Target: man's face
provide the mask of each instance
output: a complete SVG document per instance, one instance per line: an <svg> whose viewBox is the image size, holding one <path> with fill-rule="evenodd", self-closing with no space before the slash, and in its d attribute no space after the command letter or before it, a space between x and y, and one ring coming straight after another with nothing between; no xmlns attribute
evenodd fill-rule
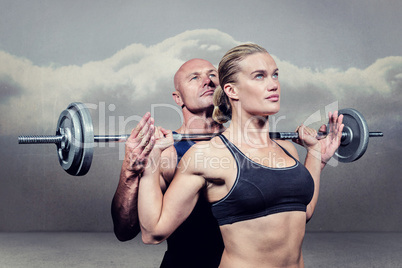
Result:
<svg viewBox="0 0 402 268"><path fill-rule="evenodd" d="M193 113L202 112L213 106L213 94L216 88L219 84L218 76L216 68L208 61L200 59L194 59L187 62L180 68L176 77L176 87L179 91L180 99L178 103L180 106L184 106Z"/></svg>

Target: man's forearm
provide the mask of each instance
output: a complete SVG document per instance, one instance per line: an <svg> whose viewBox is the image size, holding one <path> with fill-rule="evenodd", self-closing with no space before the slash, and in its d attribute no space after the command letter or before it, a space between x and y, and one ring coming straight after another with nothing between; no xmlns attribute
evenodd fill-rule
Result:
<svg viewBox="0 0 402 268"><path fill-rule="evenodd" d="M138 175L132 176L134 175L130 174L128 179L127 171L122 169L118 186L112 201L111 211L114 227L114 232L117 238L121 241L125 241L133 239L140 231L140 227L138 217L138 209L137 205L138 199L138 193L139 179Z"/></svg>

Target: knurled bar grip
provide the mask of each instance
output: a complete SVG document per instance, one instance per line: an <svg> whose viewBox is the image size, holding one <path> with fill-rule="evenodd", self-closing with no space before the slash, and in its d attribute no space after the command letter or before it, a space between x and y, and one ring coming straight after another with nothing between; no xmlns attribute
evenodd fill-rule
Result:
<svg viewBox="0 0 402 268"><path fill-rule="evenodd" d="M18 139L18 143L21 144L55 144L61 142L63 136L40 135L31 135L29 136L19 136Z"/></svg>

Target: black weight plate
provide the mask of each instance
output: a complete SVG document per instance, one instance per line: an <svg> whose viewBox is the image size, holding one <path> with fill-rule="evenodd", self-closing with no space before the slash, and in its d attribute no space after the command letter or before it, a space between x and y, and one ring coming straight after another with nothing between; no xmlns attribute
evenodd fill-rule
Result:
<svg viewBox="0 0 402 268"><path fill-rule="evenodd" d="M344 127L344 131L351 133L351 137L343 140L335 155L340 162L351 162L355 161L361 157L365 152L367 148L369 139L369 132L367 124L363 116L356 110L349 108L338 111L344 116L343 121Z"/></svg>
<svg viewBox="0 0 402 268"><path fill-rule="evenodd" d="M78 102L74 102L69 105L67 109L74 111L75 116L79 117L79 122L81 123L82 137L81 135L80 145L82 149L82 156L81 156L77 171L75 176L82 176L86 174L89 170L92 162L93 154L94 136L93 129L93 125L90 113L87 107L82 103Z"/></svg>

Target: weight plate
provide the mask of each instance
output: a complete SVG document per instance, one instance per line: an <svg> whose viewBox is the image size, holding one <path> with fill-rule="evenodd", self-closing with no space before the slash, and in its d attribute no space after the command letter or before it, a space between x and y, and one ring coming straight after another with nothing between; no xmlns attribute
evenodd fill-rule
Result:
<svg viewBox="0 0 402 268"><path fill-rule="evenodd" d="M58 156L60 164L65 171L74 176L77 172L81 161L82 149L76 141L77 140L81 140L82 133L81 124L79 118L75 116L75 112L69 110L65 110L60 114L57 126L56 135L62 135L63 139L61 143L57 143L57 148Z"/></svg>
<svg viewBox="0 0 402 268"><path fill-rule="evenodd" d="M351 162L355 161L361 157L365 152L367 148L369 139L369 132L368 127L366 121L362 115L356 110L349 108L345 109L339 110L339 113L343 115L344 132L349 132L348 138L343 138L340 146L335 154L336 158L341 162Z"/></svg>
<svg viewBox="0 0 402 268"><path fill-rule="evenodd" d="M93 125L90 113L87 107L82 103L78 102L74 102L69 105L67 109L73 111L74 111L75 116L79 118L79 120L82 132L81 139L79 144L82 149L82 153L75 176L83 176L89 171L91 164L93 156L94 135L93 130Z"/></svg>

